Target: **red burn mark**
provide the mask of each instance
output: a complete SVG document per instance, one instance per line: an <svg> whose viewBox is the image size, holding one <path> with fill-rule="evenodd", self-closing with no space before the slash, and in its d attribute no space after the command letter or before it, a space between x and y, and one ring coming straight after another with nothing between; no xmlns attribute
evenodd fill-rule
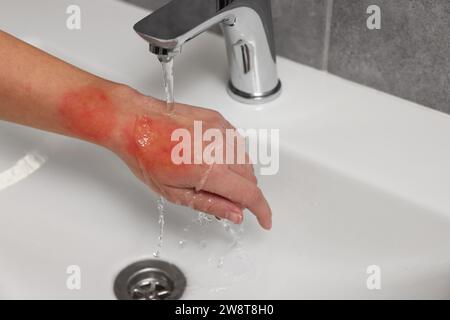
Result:
<svg viewBox="0 0 450 320"><path fill-rule="evenodd" d="M171 155L173 147L178 143L171 140L172 132L178 128L175 125L164 119L155 120L145 115L137 118L126 126L123 133L126 139L127 146L127 151L144 165L147 170L150 170L158 166L160 169L169 168L175 169L177 166L172 162Z"/></svg>
<svg viewBox="0 0 450 320"><path fill-rule="evenodd" d="M84 139L92 141L96 143L104 143L108 141L116 124L116 114L115 116L116 107L111 101L104 91L98 88L86 87L78 90L67 92L63 97L59 110L59 114L62 118L63 124L72 134Z"/></svg>

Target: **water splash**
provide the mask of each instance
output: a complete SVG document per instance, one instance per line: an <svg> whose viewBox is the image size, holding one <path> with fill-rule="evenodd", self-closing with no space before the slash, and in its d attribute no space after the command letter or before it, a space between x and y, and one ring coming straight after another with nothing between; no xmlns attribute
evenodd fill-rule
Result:
<svg viewBox="0 0 450 320"><path fill-rule="evenodd" d="M232 228L231 224L230 222L226 220L222 220L222 225L226 233L229 234L232 240L230 247L232 249L236 248L237 249L241 249L242 247L242 236L244 232L244 228L242 224L237 232L234 228Z"/></svg>
<svg viewBox="0 0 450 320"><path fill-rule="evenodd" d="M191 270L192 276L195 280L196 286L189 289L191 291L197 291L204 295L205 290L210 292L216 298L220 298L223 291L229 290L235 286L241 287L243 283L251 283L256 278L260 277L260 269L255 263L251 253L245 250L245 238L244 227L241 225L237 226L230 222L225 220L217 220L212 216L197 212L192 215L189 223L184 226L183 235L180 239L188 239L189 243L189 249L179 253L188 259L194 255L200 265L198 269Z"/></svg>
<svg viewBox="0 0 450 320"><path fill-rule="evenodd" d="M183 249L186 245L187 244L187 240L183 239L179 241L178 245L180 249Z"/></svg>
<svg viewBox="0 0 450 320"><path fill-rule="evenodd" d="M224 266L225 258L226 257L221 257L218 259L217 268L222 268Z"/></svg>
<svg viewBox="0 0 450 320"><path fill-rule="evenodd" d="M202 212L198 212L198 217L196 221L200 226L205 226L212 222L213 220L210 215L207 214Z"/></svg>

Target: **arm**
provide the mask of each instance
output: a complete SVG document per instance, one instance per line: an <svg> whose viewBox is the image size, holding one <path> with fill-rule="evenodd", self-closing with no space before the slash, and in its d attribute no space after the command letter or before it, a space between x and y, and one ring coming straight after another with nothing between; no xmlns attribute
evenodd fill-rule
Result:
<svg viewBox="0 0 450 320"><path fill-rule="evenodd" d="M180 104L176 104L174 117L164 114L165 103L143 95L128 87L98 77L66 63L5 33L0 30L0 119L85 140L110 149L125 161L135 175L156 192L161 194L170 201L240 223L243 218L243 208L248 208L256 215L261 225L266 229L271 229L271 211L262 193L258 187L251 165L175 165L171 159L171 151L175 143L171 141L171 135L174 129L185 128L192 133L194 120L201 120L206 127L223 129L232 127L221 115L214 111Z"/></svg>
<svg viewBox="0 0 450 320"><path fill-rule="evenodd" d="M94 110L107 112L107 108L111 105L113 97L106 93L112 93L118 85L94 76L45 53L5 33L0 30L0 119L40 129L87 140L99 144L108 143L105 132L102 138L102 132L110 121L106 119L101 127L94 126L93 123L88 124L84 121L96 121L88 118L90 110L92 117L95 117ZM93 97L92 105L81 106L77 115L76 111L80 104L86 103ZM78 128L75 122L79 122Z"/></svg>

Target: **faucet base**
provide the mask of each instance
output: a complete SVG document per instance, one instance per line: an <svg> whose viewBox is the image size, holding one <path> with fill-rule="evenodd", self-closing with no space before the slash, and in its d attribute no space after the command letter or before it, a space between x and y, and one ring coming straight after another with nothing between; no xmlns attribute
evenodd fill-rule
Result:
<svg viewBox="0 0 450 320"><path fill-rule="evenodd" d="M255 105L256 104L261 104L273 101L281 95L282 89L282 84L280 80L279 80L275 88L265 93L255 95L244 92L238 89L233 85L231 81L229 81L228 86L228 92L232 98L242 103Z"/></svg>

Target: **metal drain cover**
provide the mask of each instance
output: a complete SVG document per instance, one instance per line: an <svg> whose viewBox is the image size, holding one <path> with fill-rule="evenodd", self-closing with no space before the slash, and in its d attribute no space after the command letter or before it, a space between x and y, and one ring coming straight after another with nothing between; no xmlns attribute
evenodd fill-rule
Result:
<svg viewBox="0 0 450 320"><path fill-rule="evenodd" d="M186 279L180 269L174 265L161 260L145 260L130 265L120 272L116 278L114 285L114 291L117 299L122 300L175 300L181 298L184 292L186 285Z"/></svg>

